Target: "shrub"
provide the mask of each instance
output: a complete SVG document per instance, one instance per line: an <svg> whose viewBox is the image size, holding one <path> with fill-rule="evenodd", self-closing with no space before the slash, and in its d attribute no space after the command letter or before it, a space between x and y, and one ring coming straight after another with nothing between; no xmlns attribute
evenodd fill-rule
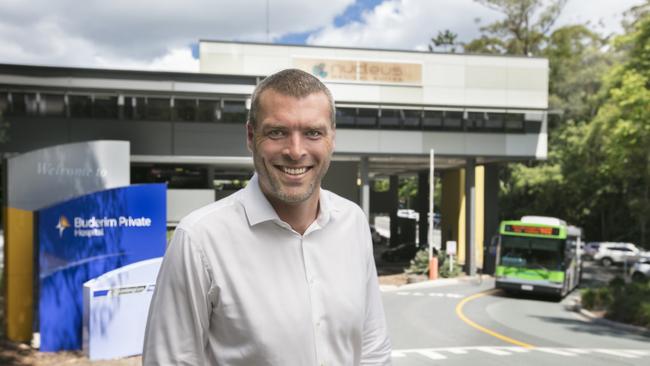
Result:
<svg viewBox="0 0 650 366"><path fill-rule="evenodd" d="M405 271L408 274L428 274L429 270L429 261L428 250L421 250L416 253L415 257L411 260L410 265ZM438 273L440 278L450 278L459 276L462 272L461 266L455 262L452 271L449 270L448 258L446 255L445 251L441 251L437 254L438 260Z"/></svg>
<svg viewBox="0 0 650 366"><path fill-rule="evenodd" d="M429 270L429 257L428 250L419 250L416 254L414 258L410 262L410 266L404 271L408 274L428 274Z"/></svg>
<svg viewBox="0 0 650 366"><path fill-rule="evenodd" d="M581 297L581 303L584 308L590 310L605 310L611 304L612 300L612 293L608 287L602 287L593 289L591 288L583 290Z"/></svg>
<svg viewBox="0 0 650 366"><path fill-rule="evenodd" d="M455 260L454 263L453 268L450 272L448 260L450 258L447 256L445 251L441 251L438 256L439 260L438 266L439 270L439 276L442 278L451 278L460 276L463 272L461 267ZM456 258L458 257L453 257Z"/></svg>
<svg viewBox="0 0 650 366"><path fill-rule="evenodd" d="M632 283L615 288L613 299L607 310L606 317L613 320L644 326L650 326L650 285L647 283Z"/></svg>

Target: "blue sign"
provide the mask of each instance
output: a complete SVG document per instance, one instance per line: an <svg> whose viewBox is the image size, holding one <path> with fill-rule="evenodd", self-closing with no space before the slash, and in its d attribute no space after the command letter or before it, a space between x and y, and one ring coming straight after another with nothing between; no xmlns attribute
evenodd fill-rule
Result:
<svg viewBox="0 0 650 366"><path fill-rule="evenodd" d="M38 211L39 273L40 278L38 316L41 345L41 351L73 350L82 348L83 302L83 283L117 268L147 259L164 256L166 242L166 186L162 184L135 185L93 193Z"/></svg>

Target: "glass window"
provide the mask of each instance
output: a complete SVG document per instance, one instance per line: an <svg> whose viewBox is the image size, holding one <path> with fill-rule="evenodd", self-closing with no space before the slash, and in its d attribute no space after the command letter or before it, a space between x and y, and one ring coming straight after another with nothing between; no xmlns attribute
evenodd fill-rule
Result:
<svg viewBox="0 0 650 366"><path fill-rule="evenodd" d="M176 120L185 121L195 121L197 116L197 103L196 99L188 99L174 98L174 115Z"/></svg>
<svg viewBox="0 0 650 366"><path fill-rule="evenodd" d="M419 128L421 116L422 114L420 110L405 110L403 111L404 115L403 123L405 127L410 128Z"/></svg>
<svg viewBox="0 0 650 366"><path fill-rule="evenodd" d="M356 121L356 125L359 127L372 127L376 126L377 122L377 118L378 110L376 109L368 109L360 108L358 111L358 115Z"/></svg>
<svg viewBox="0 0 650 366"><path fill-rule="evenodd" d="M462 128L463 115L463 111L444 111L443 127L446 129L458 130Z"/></svg>
<svg viewBox="0 0 650 366"><path fill-rule="evenodd" d="M144 119L145 113L145 97L139 97L129 96L124 98L124 115L125 119L134 120L140 120Z"/></svg>
<svg viewBox="0 0 650 366"><path fill-rule="evenodd" d="M92 99L90 95L68 95L68 101L69 105L70 117L75 118L92 118Z"/></svg>
<svg viewBox="0 0 650 366"><path fill-rule="evenodd" d="M393 109L381 109L381 116L379 120L379 125L383 127L388 127L392 128L399 127L403 118L401 110Z"/></svg>
<svg viewBox="0 0 650 366"><path fill-rule="evenodd" d="M523 131L524 125L524 115L522 114L513 114L507 113L505 119L505 126L506 130L511 132L514 131L519 132Z"/></svg>
<svg viewBox="0 0 650 366"><path fill-rule="evenodd" d="M472 130L483 129L485 120L486 114L485 112L468 112L467 115L466 125L468 129Z"/></svg>
<svg viewBox="0 0 650 366"><path fill-rule="evenodd" d="M9 93L7 92L0 92L0 113L4 115L8 114L9 106Z"/></svg>
<svg viewBox="0 0 650 366"><path fill-rule="evenodd" d="M147 120L168 121L171 119L171 111L170 98L166 97L146 97L145 117Z"/></svg>
<svg viewBox="0 0 650 366"><path fill-rule="evenodd" d="M25 93L12 92L10 96L10 109L11 115L25 115L26 113Z"/></svg>
<svg viewBox="0 0 650 366"><path fill-rule="evenodd" d="M560 270L563 266L563 258L564 252L562 240L554 239L547 239L527 237L503 236L501 242L500 261L502 265L507 266L531 268L546 270Z"/></svg>
<svg viewBox="0 0 650 366"><path fill-rule="evenodd" d="M198 99L198 121L204 121L213 122L219 120L221 111L220 110L220 102L217 100L212 100Z"/></svg>
<svg viewBox="0 0 650 366"><path fill-rule="evenodd" d="M247 119L247 111L245 101L223 101L223 109L221 119L223 122L234 123L245 123Z"/></svg>
<svg viewBox="0 0 650 366"><path fill-rule="evenodd" d="M40 105L41 111L41 115L45 116L60 117L65 117L66 113L65 96L61 94L41 94L41 100Z"/></svg>
<svg viewBox="0 0 650 366"><path fill-rule="evenodd" d="M342 107L336 109L336 122L337 126L350 127L354 126L356 114L356 108L346 108Z"/></svg>
<svg viewBox="0 0 650 366"><path fill-rule="evenodd" d="M491 130L502 130L504 127L504 114L502 113L487 113L487 119L485 122L485 128Z"/></svg>
<svg viewBox="0 0 650 366"><path fill-rule="evenodd" d="M428 129L436 129L442 127L443 123L443 111L424 111L424 117L422 123L423 128Z"/></svg>
<svg viewBox="0 0 650 366"><path fill-rule="evenodd" d="M117 96L101 95L95 95L93 100L92 115L94 118L105 119L116 119L118 116L118 111Z"/></svg>

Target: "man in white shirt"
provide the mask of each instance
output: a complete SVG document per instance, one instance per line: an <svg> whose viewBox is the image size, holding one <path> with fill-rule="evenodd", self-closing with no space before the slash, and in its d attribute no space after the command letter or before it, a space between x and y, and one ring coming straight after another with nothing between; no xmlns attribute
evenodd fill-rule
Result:
<svg viewBox="0 0 650 366"><path fill-rule="evenodd" d="M252 153L256 172L247 187L228 197L191 213L178 226L161 267L150 309L142 359L145 365L241 365L250 366L273 365L287 366L322 365L390 365L391 348L378 286L367 219L356 204L320 188L321 180L327 171L334 148L335 126L335 108L330 92L317 78L300 70L288 69L267 77L258 85L253 94L247 129L247 144Z"/></svg>

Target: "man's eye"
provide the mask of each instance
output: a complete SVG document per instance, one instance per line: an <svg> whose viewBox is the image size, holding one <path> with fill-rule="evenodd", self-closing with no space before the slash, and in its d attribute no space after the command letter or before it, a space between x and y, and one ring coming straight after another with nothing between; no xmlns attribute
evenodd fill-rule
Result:
<svg viewBox="0 0 650 366"><path fill-rule="evenodd" d="M308 137L313 138L319 137L323 134L319 131L315 130L311 130L306 133L306 134Z"/></svg>
<svg viewBox="0 0 650 366"><path fill-rule="evenodd" d="M279 138L283 136L284 135L283 131L279 130L272 130L268 132L268 136L271 138Z"/></svg>

